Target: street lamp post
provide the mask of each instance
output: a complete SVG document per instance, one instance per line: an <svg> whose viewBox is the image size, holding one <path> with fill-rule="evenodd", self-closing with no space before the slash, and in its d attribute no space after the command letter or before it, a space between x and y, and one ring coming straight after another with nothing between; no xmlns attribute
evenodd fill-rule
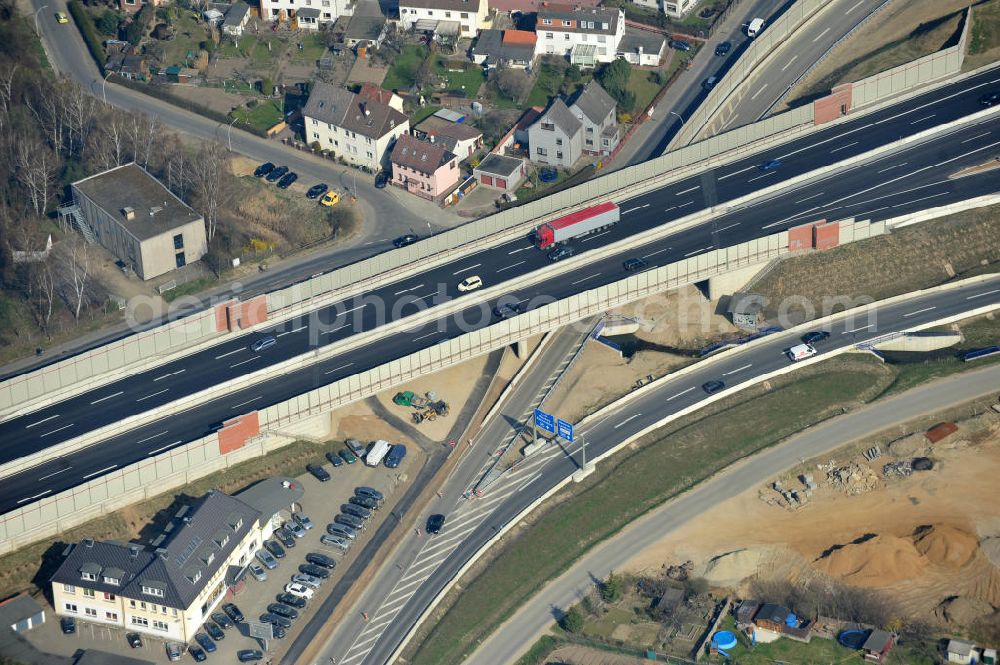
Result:
<svg viewBox="0 0 1000 665"><path fill-rule="evenodd" d="M684 124L684 120L682 116L681 115L677 113L672 111L667 111L669 112L667 113L675 116L680 120L682 128L683 128Z"/></svg>
<svg viewBox="0 0 1000 665"><path fill-rule="evenodd" d="M38 22L38 16L40 12L48 7L48 5L43 5L37 9L34 13L34 22L36 34L40 34L40 30Z"/></svg>
<svg viewBox="0 0 1000 665"><path fill-rule="evenodd" d="M238 117L235 117L231 122L227 130L227 136L228 146L229 152L233 152L232 144L231 139L231 131L234 123L238 121Z"/></svg>

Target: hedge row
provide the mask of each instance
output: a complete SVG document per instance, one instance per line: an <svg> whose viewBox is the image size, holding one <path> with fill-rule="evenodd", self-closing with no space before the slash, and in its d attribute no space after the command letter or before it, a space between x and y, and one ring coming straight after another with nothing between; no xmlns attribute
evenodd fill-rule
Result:
<svg viewBox="0 0 1000 665"><path fill-rule="evenodd" d="M96 28L90 16L86 11L78 0L71 0L67 3L68 9L81 33L86 44L98 68L103 75L104 71L106 53L100 37L97 33Z"/></svg>

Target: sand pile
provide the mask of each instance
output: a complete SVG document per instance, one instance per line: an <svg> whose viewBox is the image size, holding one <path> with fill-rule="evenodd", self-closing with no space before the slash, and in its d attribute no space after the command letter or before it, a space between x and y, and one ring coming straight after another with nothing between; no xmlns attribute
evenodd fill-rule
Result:
<svg viewBox="0 0 1000 665"><path fill-rule="evenodd" d="M968 626L977 620L994 612L993 606L984 600L962 596L956 596L942 601L935 610L934 614L940 620L958 626Z"/></svg>
<svg viewBox="0 0 1000 665"><path fill-rule="evenodd" d="M742 549L715 556L707 562L703 576L711 586L736 586L744 579L757 573L764 553L761 549Z"/></svg>
<svg viewBox="0 0 1000 665"><path fill-rule="evenodd" d="M847 544L829 553L817 562L817 567L824 572L859 586L884 586L921 575L928 562L915 548L912 540L889 535L877 535L862 542Z"/></svg>
<svg viewBox="0 0 1000 665"><path fill-rule="evenodd" d="M972 559L979 546L978 540L973 534L953 526L944 524L920 527L915 535L914 545L917 551L922 554L930 561L936 564L957 568L965 565Z"/></svg>

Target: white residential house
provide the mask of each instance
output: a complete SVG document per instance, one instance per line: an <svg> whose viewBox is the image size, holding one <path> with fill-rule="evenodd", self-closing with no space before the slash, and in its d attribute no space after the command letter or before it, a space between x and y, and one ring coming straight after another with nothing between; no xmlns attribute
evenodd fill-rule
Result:
<svg viewBox="0 0 1000 665"><path fill-rule="evenodd" d="M661 11L673 18L679 19L683 18L698 4L698 0L632 0L635 4Z"/></svg>
<svg viewBox="0 0 1000 665"><path fill-rule="evenodd" d="M244 2L240 1L233 4L225 14L222 24L222 29L223 33L233 36L241 36L250 18L250 7Z"/></svg>
<svg viewBox="0 0 1000 665"><path fill-rule="evenodd" d="M616 113L617 103L600 85L596 80L592 80L576 94L569 109L582 124L582 148L585 153L596 155L609 155L618 146L620 135Z"/></svg>
<svg viewBox="0 0 1000 665"><path fill-rule="evenodd" d="M266 22L284 22L296 17L299 11L305 9L318 10L318 15L313 11L308 11L298 22L300 29L315 30L321 25L334 22L341 16L350 16L353 12L354 3L350 0L260 0L260 11L261 19Z"/></svg>
<svg viewBox="0 0 1000 665"><path fill-rule="evenodd" d="M388 164L387 157L397 137L409 131L409 122L407 117L397 110L385 104L360 97L346 89L318 81L314 85L308 101L302 111L307 142L311 144L318 143L320 147L351 163L373 171L378 171Z"/></svg>
<svg viewBox="0 0 1000 665"><path fill-rule="evenodd" d="M611 62L617 58L618 45L625 33L625 19L623 10L615 9L551 6L538 10L536 22L536 55L560 55L568 57L572 63L585 67L592 67L599 63Z"/></svg>
<svg viewBox="0 0 1000 665"><path fill-rule="evenodd" d="M528 130L529 144L529 156L532 162L567 168L572 167L582 154L582 124L561 98L556 98Z"/></svg>
<svg viewBox="0 0 1000 665"><path fill-rule="evenodd" d="M439 32L438 23L459 23L458 37L474 37L481 30L490 27L488 0L400 0L399 7L400 21L404 30L414 29L433 32Z"/></svg>

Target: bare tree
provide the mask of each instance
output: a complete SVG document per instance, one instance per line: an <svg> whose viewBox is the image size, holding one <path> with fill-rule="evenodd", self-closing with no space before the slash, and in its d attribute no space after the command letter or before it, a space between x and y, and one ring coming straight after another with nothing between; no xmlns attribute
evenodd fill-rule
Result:
<svg viewBox="0 0 1000 665"><path fill-rule="evenodd" d="M160 132L159 119L156 115L149 116L142 114L132 113L128 133L129 139L131 143L133 160L144 168L149 168L149 163L152 157L153 149Z"/></svg>
<svg viewBox="0 0 1000 665"><path fill-rule="evenodd" d="M228 191L226 177L226 161L224 149L217 143L204 146L199 152L192 165L192 176L194 180L194 190L197 196L200 210L205 220L207 237L208 242L211 243L216 233L219 219L219 212L224 204L224 200Z"/></svg>
<svg viewBox="0 0 1000 665"><path fill-rule="evenodd" d="M13 83L18 67L17 63L10 65L6 65L0 72L0 133L3 133L8 124L8 117L12 101L13 93Z"/></svg>
<svg viewBox="0 0 1000 665"><path fill-rule="evenodd" d="M43 215L47 208L47 197L55 174L56 160L49 149L33 137L24 137L17 140L15 150L16 178L23 186L29 201L36 215Z"/></svg>
<svg viewBox="0 0 1000 665"><path fill-rule="evenodd" d="M89 253L87 243L80 236L73 234L68 244L69 254L67 265L68 273L67 283L71 291L72 301L71 305L73 309L74 316L78 321L85 297L90 273Z"/></svg>
<svg viewBox="0 0 1000 665"><path fill-rule="evenodd" d="M56 282L48 260L35 264L32 270L30 280L32 300L39 325L47 335L49 331L49 325L52 314L56 291Z"/></svg>
<svg viewBox="0 0 1000 665"><path fill-rule="evenodd" d="M497 85L507 96L516 101L520 100L527 96L533 85L531 79L525 71L511 68L501 70L496 76L496 81Z"/></svg>

